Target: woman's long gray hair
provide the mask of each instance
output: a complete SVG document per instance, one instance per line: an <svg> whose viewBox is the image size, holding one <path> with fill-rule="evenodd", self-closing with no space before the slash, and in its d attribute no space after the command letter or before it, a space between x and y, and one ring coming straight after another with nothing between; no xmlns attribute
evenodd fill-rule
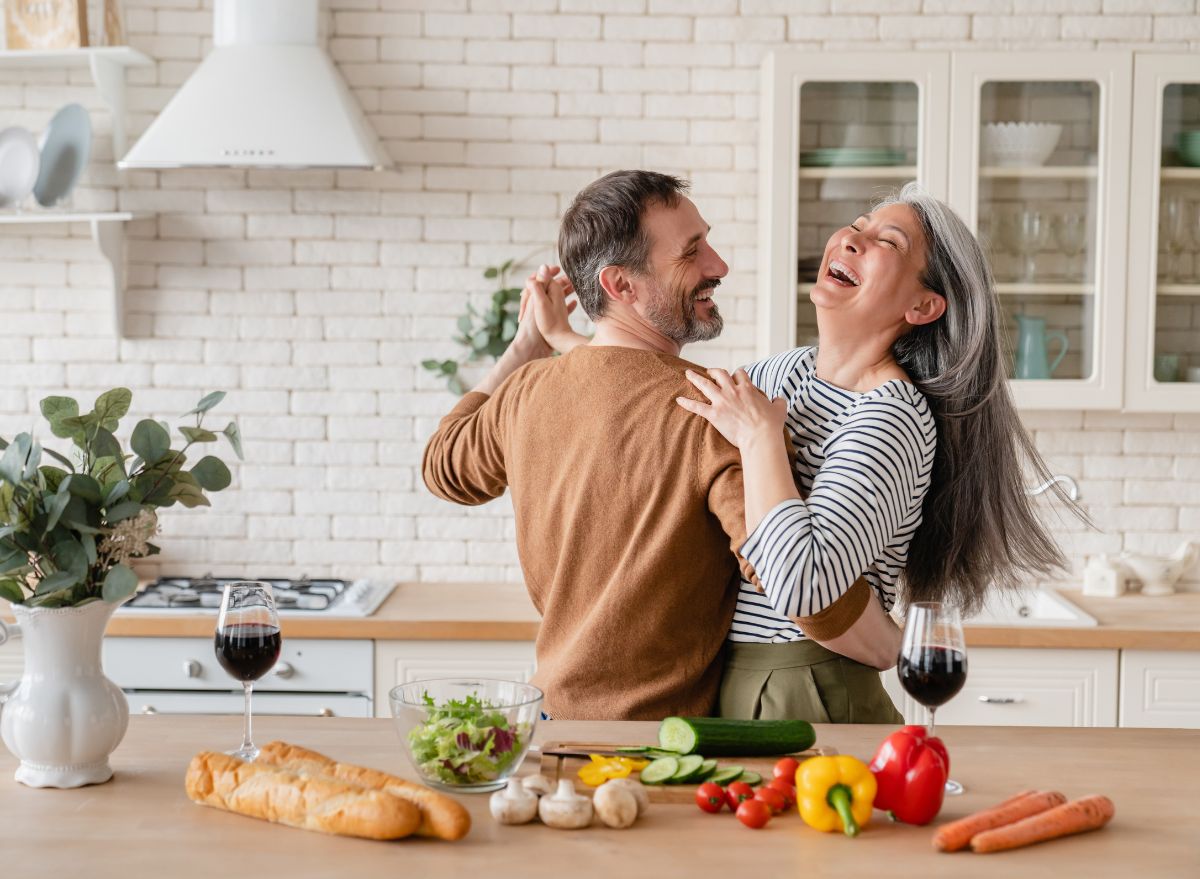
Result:
<svg viewBox="0 0 1200 879"><path fill-rule="evenodd" d="M916 327L893 343L893 356L925 396L936 418L937 443L930 488L924 502L922 522L912 540L903 579L905 601L942 601L954 604L967 613L978 608L990 586L1013 587L1024 585L1021 573L1045 573L1065 565L1063 554L1038 517L1024 484L1026 466L1039 481L1049 478L1049 471L1019 418L1007 382L997 295L990 267L981 246L962 220L947 206L913 183L880 204L906 203L919 219L928 246L923 285L946 298L946 314L931 324ZM1086 522L1086 516L1060 492L1060 497Z"/></svg>

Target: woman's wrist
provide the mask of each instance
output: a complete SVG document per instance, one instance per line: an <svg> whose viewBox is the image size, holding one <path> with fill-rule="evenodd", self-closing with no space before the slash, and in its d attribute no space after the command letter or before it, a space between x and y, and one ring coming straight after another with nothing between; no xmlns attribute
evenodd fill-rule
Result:
<svg viewBox="0 0 1200 879"><path fill-rule="evenodd" d="M586 344L590 341L589 337L583 335L569 329L567 329L548 336L547 341L555 351L561 354L565 354L582 344Z"/></svg>

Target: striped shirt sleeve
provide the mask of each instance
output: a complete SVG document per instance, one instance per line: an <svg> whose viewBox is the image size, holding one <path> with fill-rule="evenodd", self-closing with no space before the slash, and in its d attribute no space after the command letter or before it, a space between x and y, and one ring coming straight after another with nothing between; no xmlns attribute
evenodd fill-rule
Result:
<svg viewBox="0 0 1200 879"><path fill-rule="evenodd" d="M863 401L846 419L825 445L825 461L816 474L808 500L786 500L765 515L740 551L757 572L766 595L777 612L789 617L810 617L837 601L885 550L922 502L929 480L936 436L933 421L910 401L887 395Z"/></svg>

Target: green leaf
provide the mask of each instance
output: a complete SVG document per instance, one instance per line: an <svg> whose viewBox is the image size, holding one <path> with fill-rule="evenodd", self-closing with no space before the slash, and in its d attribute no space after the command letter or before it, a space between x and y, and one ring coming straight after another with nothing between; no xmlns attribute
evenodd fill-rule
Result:
<svg viewBox="0 0 1200 879"><path fill-rule="evenodd" d="M495 267L487 267L483 273L483 277L487 279L494 279L498 277L500 273L499 269Z"/></svg>
<svg viewBox="0 0 1200 879"><path fill-rule="evenodd" d="M209 491L219 491L228 487L232 480L231 474L227 466L219 459L213 456L206 456L196 463L190 471L191 475L195 478L201 487Z"/></svg>
<svg viewBox="0 0 1200 879"><path fill-rule="evenodd" d="M28 566L28 557L26 553L22 552L15 552L7 556L0 558L0 574L6 574L24 567Z"/></svg>
<svg viewBox="0 0 1200 879"><path fill-rule="evenodd" d="M58 571L42 579L37 585L35 594L40 596L74 586L81 579L76 573L69 571Z"/></svg>
<svg viewBox="0 0 1200 879"><path fill-rule="evenodd" d="M43 451L48 455L63 464L72 472L74 472L74 465L68 458L53 450L48 448L44 448Z"/></svg>
<svg viewBox="0 0 1200 879"><path fill-rule="evenodd" d="M99 483L93 476L85 474L74 474L69 481L70 493L89 504L99 506L102 501L103 492Z"/></svg>
<svg viewBox="0 0 1200 879"><path fill-rule="evenodd" d="M137 515L142 510L142 504L135 501L125 501L114 506L108 509L105 518L108 524L114 524Z"/></svg>
<svg viewBox="0 0 1200 879"><path fill-rule="evenodd" d="M21 603L24 599L24 593L18 581L10 579L0 579L0 598L6 599L12 603Z"/></svg>
<svg viewBox="0 0 1200 879"><path fill-rule="evenodd" d="M102 587L102 598L109 603L116 603L133 594L137 587L137 576L133 570L121 563L112 567L105 576Z"/></svg>
<svg viewBox="0 0 1200 879"><path fill-rule="evenodd" d="M46 482L46 487L52 492L56 492L61 484L68 476L67 472L50 465L42 465L39 469Z"/></svg>
<svg viewBox="0 0 1200 879"><path fill-rule="evenodd" d="M203 428L184 426L179 428L180 433L184 435L190 442L215 442L218 438L216 433Z"/></svg>
<svg viewBox="0 0 1200 879"><path fill-rule="evenodd" d="M162 460L170 451L170 437L160 424L150 419L146 419L139 422L134 429L131 439L131 447L147 464L152 465Z"/></svg>
<svg viewBox="0 0 1200 879"><path fill-rule="evenodd" d="M92 456L97 459L105 457L113 458L122 462L124 454L119 442L109 429L101 426L95 429L91 444Z"/></svg>
<svg viewBox="0 0 1200 879"><path fill-rule="evenodd" d="M84 550L88 565L90 566L95 564L97 560L97 549L95 536L91 534L80 534L80 543Z"/></svg>
<svg viewBox="0 0 1200 879"><path fill-rule="evenodd" d="M500 266L499 271L500 274L506 274L508 270L512 267L513 263L513 259L508 259Z"/></svg>
<svg viewBox="0 0 1200 879"><path fill-rule="evenodd" d="M68 571L76 576L75 582L82 580L86 575L88 567L87 555L85 549L79 541L73 538L58 541L53 547L50 554L56 566L62 571Z"/></svg>
<svg viewBox="0 0 1200 879"><path fill-rule="evenodd" d="M32 440L29 434L23 433L16 436L0 458L0 478L10 483L15 487L21 483L25 464L32 445Z"/></svg>
<svg viewBox="0 0 1200 879"><path fill-rule="evenodd" d="M222 432L230 444L239 460L244 460L240 430L235 422L231 421Z"/></svg>
<svg viewBox="0 0 1200 879"><path fill-rule="evenodd" d="M472 331L472 323L470 315L462 315L457 320L456 325L458 330L465 335L470 335Z"/></svg>
<svg viewBox="0 0 1200 879"><path fill-rule="evenodd" d="M441 364L439 361L432 359L427 359L420 362L423 368L430 371L441 371Z"/></svg>
<svg viewBox="0 0 1200 879"><path fill-rule="evenodd" d="M69 491L71 476L60 483L58 490L45 505L48 518L44 533L48 534L55 528L71 499Z"/></svg>
<svg viewBox="0 0 1200 879"><path fill-rule="evenodd" d="M457 374L459 369L459 363L451 360L442 361L441 368L441 373L445 376L452 376Z"/></svg>
<svg viewBox="0 0 1200 879"><path fill-rule="evenodd" d="M102 505L107 509L129 493L130 487L130 482L126 479L121 479L106 490Z"/></svg>
<svg viewBox="0 0 1200 879"><path fill-rule="evenodd" d="M33 480L37 473L41 460L41 445L37 440L33 440L22 473L22 479L26 481Z"/></svg>
<svg viewBox="0 0 1200 879"><path fill-rule="evenodd" d="M447 384L449 390L461 396L466 393L466 388L462 380L457 376L450 378Z"/></svg>
<svg viewBox="0 0 1200 879"><path fill-rule="evenodd" d="M485 349L490 340L490 336L486 330L481 330L472 335L472 344L476 349L481 350Z"/></svg>
<svg viewBox="0 0 1200 879"><path fill-rule="evenodd" d="M197 405L197 406L188 412L184 413L183 417L195 414L201 414L209 411L223 400L227 393L223 391L215 391L204 396Z"/></svg>
<svg viewBox="0 0 1200 879"><path fill-rule="evenodd" d="M168 497L171 502L178 502L189 509L201 506L211 506L209 501L202 492L201 488L182 481L174 483Z"/></svg>
<svg viewBox="0 0 1200 879"><path fill-rule="evenodd" d="M53 434L58 437L72 440L78 432L78 428L69 428L63 424L64 419L75 417L79 415L78 403L74 399L68 397L52 396L40 400L40 411L49 423Z"/></svg>
<svg viewBox="0 0 1200 879"><path fill-rule="evenodd" d="M116 430L120 419L128 412L132 398L132 392L125 388L115 388L100 395L93 406L93 413L98 417L100 424L105 430L112 431Z"/></svg>

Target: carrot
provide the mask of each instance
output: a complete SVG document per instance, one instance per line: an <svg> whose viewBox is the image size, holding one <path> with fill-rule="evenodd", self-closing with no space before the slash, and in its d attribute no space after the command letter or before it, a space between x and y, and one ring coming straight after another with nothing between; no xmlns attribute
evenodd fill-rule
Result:
<svg viewBox="0 0 1200 879"><path fill-rule="evenodd" d="M1006 800L997 805L941 826L933 837L933 848L945 852L953 852L967 848L974 835L1013 823L1053 808L1067 802L1063 794L1053 791L1029 791Z"/></svg>
<svg viewBox="0 0 1200 879"><path fill-rule="evenodd" d="M978 834L971 839L971 849L977 853L997 852L1076 833L1099 829L1108 823L1115 814L1115 807L1111 800L1105 796L1093 795L1055 807L1012 824Z"/></svg>

